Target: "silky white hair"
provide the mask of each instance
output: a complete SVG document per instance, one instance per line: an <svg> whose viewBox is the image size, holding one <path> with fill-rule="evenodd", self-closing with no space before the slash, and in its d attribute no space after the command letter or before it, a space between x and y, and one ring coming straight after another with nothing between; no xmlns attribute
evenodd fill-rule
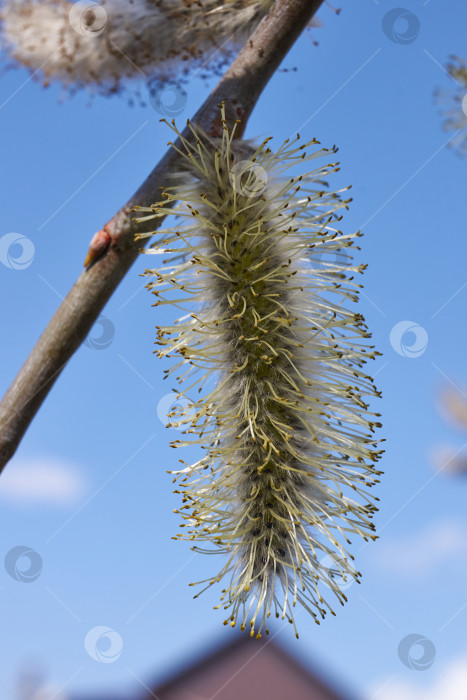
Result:
<svg viewBox="0 0 467 700"><path fill-rule="evenodd" d="M0 12L3 42L9 55L46 83L57 81L69 90L85 87L103 94L117 92L130 80L155 78L162 81L178 79L195 67L204 72L221 67L232 51L239 47L246 37L271 8L274 0L206 0L202 3L179 0L102 0L98 3L86 0L74 3L69 0L6 0Z"/></svg>

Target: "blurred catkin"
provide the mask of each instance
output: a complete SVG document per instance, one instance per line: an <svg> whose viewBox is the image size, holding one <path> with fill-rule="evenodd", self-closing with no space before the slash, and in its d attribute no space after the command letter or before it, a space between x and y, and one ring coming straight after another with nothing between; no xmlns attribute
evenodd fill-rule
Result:
<svg viewBox="0 0 467 700"><path fill-rule="evenodd" d="M451 60L446 67L446 71L454 83L450 88L437 88L435 91L435 99L440 107L441 115L443 119L442 126L444 131L453 133L448 145L451 148L459 155L465 156L467 153L467 61L457 56L451 56Z"/></svg>
<svg viewBox="0 0 467 700"><path fill-rule="evenodd" d="M46 83L57 81L70 90L86 87L92 91L108 95L120 90L133 80L152 79L159 81L176 80L196 67L200 74L219 70L233 51L243 43L248 35L271 8L274 0L192 0L102 0L98 3L82 0L77 3L66 0L6 0L0 14L2 39L7 51L18 64L25 66Z"/></svg>

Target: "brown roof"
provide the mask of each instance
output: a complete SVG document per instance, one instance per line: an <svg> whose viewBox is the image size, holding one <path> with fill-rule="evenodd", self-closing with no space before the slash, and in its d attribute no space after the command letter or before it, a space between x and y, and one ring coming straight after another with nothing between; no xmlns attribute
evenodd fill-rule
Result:
<svg viewBox="0 0 467 700"><path fill-rule="evenodd" d="M143 700L229 700L259 700L263 698L267 700L350 700L350 696L341 694L295 660L270 638L258 640L242 635L230 643L189 667L164 684L154 688L151 694L143 696Z"/></svg>

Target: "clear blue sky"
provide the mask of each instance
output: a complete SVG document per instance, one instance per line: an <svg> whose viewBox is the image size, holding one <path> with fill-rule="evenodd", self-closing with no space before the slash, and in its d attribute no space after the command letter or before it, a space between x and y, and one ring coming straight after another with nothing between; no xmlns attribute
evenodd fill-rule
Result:
<svg viewBox="0 0 467 700"><path fill-rule="evenodd" d="M346 232L364 228L360 261L369 263L361 306L382 356L372 366L384 399L379 402L387 444L377 523L379 542L353 549L364 582L348 589L349 604L318 628L304 613L297 615L301 637L297 643L288 624L272 629L278 639L303 661L330 673L365 698L456 698L460 663L467 665L467 514L467 480L434 471L432 454L443 444L461 450L467 436L451 428L437 409L436 396L447 381L466 389L467 219L467 163L448 149L432 94L436 85L451 85L442 67L451 53L464 54L467 7L462 0L404 0L404 7L419 17L419 35L407 46L391 42L382 30L382 19L394 5L386 0L344 0L340 17L324 6L320 14L323 28L301 38L283 64L286 69L271 80L248 125L248 137L273 135L276 145L299 129L304 138L338 145L342 169L334 182L352 185L354 201L343 223ZM0 484L0 561L13 547L25 545L40 553L44 567L35 581L21 584L0 566L0 697L12 700L17 672L30 658L46 666L50 681L73 692L135 687L187 663L196 650L229 640L232 632L222 626L222 614L212 610L217 593L193 601L187 582L204 578L211 562L171 539L177 527L169 470L178 456L168 447L175 434L161 423L156 408L171 387L161 381L166 364L153 357L154 325L172 317L172 310L154 310L140 274L148 259L139 259L104 310L114 337L105 348L82 347L71 360L32 425ZM0 79L2 175L0 237L12 232L28 237L36 250L30 265L18 271L0 263L1 393L6 389L60 301L80 273L90 237L130 195L164 152L169 133L152 108L130 107L125 97L89 100L84 93L59 105L59 89L42 89L23 71L10 71ZM396 653L401 639L412 633L426 636L436 647L435 663L422 672L405 667ZM85 635L97 625L114 629L123 641L121 655L112 663L97 663L85 650ZM391 329L404 320L426 329L427 347L417 358L397 354L390 341ZM197 78L188 85L188 103L178 123L192 115L210 88ZM44 474L34 496L29 492L33 474ZM409 347L417 338L409 333L400 341Z"/></svg>

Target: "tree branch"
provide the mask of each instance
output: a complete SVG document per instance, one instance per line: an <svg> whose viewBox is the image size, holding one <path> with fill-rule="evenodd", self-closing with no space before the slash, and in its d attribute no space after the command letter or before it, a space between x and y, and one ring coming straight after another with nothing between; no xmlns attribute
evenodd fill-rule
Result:
<svg viewBox="0 0 467 700"><path fill-rule="evenodd" d="M136 206L150 206L157 198L160 189L176 166L179 155L171 148L133 196L98 233L96 246L109 244L102 256L82 273L52 318L0 404L0 471L13 455L23 436L64 366L86 337L103 307L138 256L142 244L135 241L136 225L133 220L132 208ZM209 134L219 136L219 102L226 101L229 108L228 118L241 120L238 136L243 133L248 119L261 93L300 33L320 6L324 0L276 0L269 16L263 19L216 87L192 120ZM138 233L155 227L152 221L146 228L139 226Z"/></svg>

